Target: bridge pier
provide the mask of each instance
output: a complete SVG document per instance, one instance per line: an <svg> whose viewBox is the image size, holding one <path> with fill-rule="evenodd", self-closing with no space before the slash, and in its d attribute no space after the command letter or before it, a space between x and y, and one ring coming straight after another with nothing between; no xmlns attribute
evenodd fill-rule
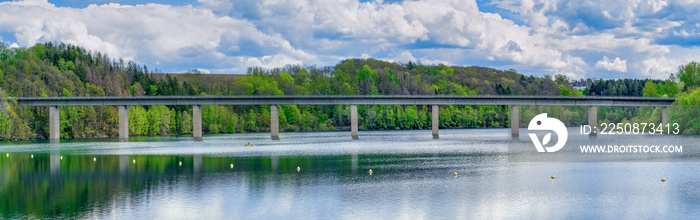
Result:
<svg viewBox="0 0 700 220"><path fill-rule="evenodd" d="M597 125L597 113L598 107L596 106L591 106L589 107L588 118L588 125L591 126L591 131L590 135L595 136L597 135L597 130L598 132Z"/></svg>
<svg viewBox="0 0 700 220"><path fill-rule="evenodd" d="M51 142L55 142L59 140L60 138L60 111L58 106L50 106L49 109L49 138Z"/></svg>
<svg viewBox="0 0 700 220"><path fill-rule="evenodd" d="M665 126L669 123L668 113L668 111L667 107L662 107L662 126L666 127Z"/></svg>
<svg viewBox="0 0 700 220"><path fill-rule="evenodd" d="M439 126L439 106L437 105L432 105L432 132L433 138L438 138L439 136L439 130L438 132Z"/></svg>
<svg viewBox="0 0 700 220"><path fill-rule="evenodd" d="M519 106L515 105L514 105L510 107L511 119L511 132L512 136L519 136Z"/></svg>
<svg viewBox="0 0 700 220"><path fill-rule="evenodd" d="M118 105L119 119L119 137L120 141L125 142L123 141L128 141L129 137L129 106L123 105L119 106Z"/></svg>
<svg viewBox="0 0 700 220"><path fill-rule="evenodd" d="M278 111L278 107L275 105L271 105L271 109L270 113L271 117L271 136L272 140L279 140L279 126Z"/></svg>
<svg viewBox="0 0 700 220"><path fill-rule="evenodd" d="M201 105L194 105L193 108L192 112L193 116L193 137L195 141L201 141L202 139L202 124L201 109Z"/></svg>
<svg viewBox="0 0 700 220"><path fill-rule="evenodd" d="M358 139L358 118L357 107L356 105L352 105L350 106L351 114L351 135L353 139Z"/></svg>

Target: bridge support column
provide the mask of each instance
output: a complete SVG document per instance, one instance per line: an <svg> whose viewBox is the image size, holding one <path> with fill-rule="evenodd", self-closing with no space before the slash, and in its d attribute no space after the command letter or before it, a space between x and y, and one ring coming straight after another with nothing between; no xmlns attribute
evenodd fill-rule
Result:
<svg viewBox="0 0 700 220"><path fill-rule="evenodd" d="M662 126L665 127L669 122L668 113L668 111L667 107L662 107Z"/></svg>
<svg viewBox="0 0 700 220"><path fill-rule="evenodd" d="M439 106L437 105L432 105L432 132L433 138L438 138L439 136Z"/></svg>
<svg viewBox="0 0 700 220"><path fill-rule="evenodd" d="M121 105L123 106L118 106L119 118L119 137L120 141L125 142L123 141L128 141L129 137L129 106Z"/></svg>
<svg viewBox="0 0 700 220"><path fill-rule="evenodd" d="M50 106L49 109L49 139L53 142L58 141L60 138L60 111L58 106Z"/></svg>
<svg viewBox="0 0 700 220"><path fill-rule="evenodd" d="M512 136L519 136L519 106L515 105L514 105L510 107L511 118L511 122L510 120L511 126L511 132Z"/></svg>
<svg viewBox="0 0 700 220"><path fill-rule="evenodd" d="M271 117L271 136L272 140L279 140L279 127L278 110L278 106L275 105L271 105L271 109L270 113Z"/></svg>
<svg viewBox="0 0 700 220"><path fill-rule="evenodd" d="M590 135L594 135L593 136L597 135L597 130L598 132L597 125L597 110L598 110L597 106L591 106L589 107L588 118L588 125L591 126L591 131Z"/></svg>
<svg viewBox="0 0 700 220"><path fill-rule="evenodd" d="M202 140L202 123L201 110L201 106L199 105L194 105L192 110L193 116L193 137L195 141L199 141Z"/></svg>
<svg viewBox="0 0 700 220"><path fill-rule="evenodd" d="M358 118L357 107L356 105L352 105L350 106L351 116L351 135L353 138L354 139L358 139Z"/></svg>

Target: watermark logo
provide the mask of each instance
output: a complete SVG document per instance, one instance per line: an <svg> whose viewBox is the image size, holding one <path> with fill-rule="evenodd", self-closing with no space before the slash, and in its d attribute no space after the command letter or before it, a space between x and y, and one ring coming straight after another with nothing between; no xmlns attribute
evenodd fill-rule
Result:
<svg viewBox="0 0 700 220"><path fill-rule="evenodd" d="M545 134L541 142L535 133L530 132L529 135L535 146L538 152L555 152L561 149L565 145L568 138L568 132L566 126L559 120L555 118L551 118L547 117L547 113L543 113L534 117L530 122L528 126L528 131L550 131L554 132L557 136L557 142L553 146L547 147L543 147L550 142L552 132Z"/></svg>

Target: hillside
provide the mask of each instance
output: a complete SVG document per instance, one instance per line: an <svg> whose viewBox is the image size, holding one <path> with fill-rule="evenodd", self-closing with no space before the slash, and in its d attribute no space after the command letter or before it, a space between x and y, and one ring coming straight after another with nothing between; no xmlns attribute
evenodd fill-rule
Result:
<svg viewBox="0 0 700 220"><path fill-rule="evenodd" d="M470 66L431 66L412 63L402 64L371 59L357 59L345 60L334 66L317 68L294 65L271 69L252 67L244 74L203 74L195 72L180 74L152 73L147 67L120 60L112 60L101 53L91 53L79 47L63 44L45 43L26 48L0 48L0 92L2 97L56 96L225 95L353 95L361 94L450 95L583 95L570 87L570 81L561 75L542 78L522 75L512 70L504 71L486 67ZM86 106L82 107L61 107L61 138L117 137L117 110L111 106ZM132 106L130 113L130 134L135 135L154 135L191 133L191 109L186 106ZM203 106L204 133L255 132L269 130L269 106ZM319 130L333 130L346 129L349 124L348 106L299 106L289 105L280 107L280 125L282 131ZM0 140L45 139L48 132L47 109L40 107L19 107L11 100L2 99L0 115ZM360 106L361 129L425 129L430 127L430 115L426 106ZM502 106L442 106L440 112L440 128L504 127L508 125L507 107ZM594 95L642 95L641 86L647 80L593 81L586 82L598 92ZM559 111L571 124L585 120L584 109L569 108ZM542 109L524 108L522 114L525 119ZM634 89L620 89L620 85ZM660 86L665 84L657 81Z"/></svg>

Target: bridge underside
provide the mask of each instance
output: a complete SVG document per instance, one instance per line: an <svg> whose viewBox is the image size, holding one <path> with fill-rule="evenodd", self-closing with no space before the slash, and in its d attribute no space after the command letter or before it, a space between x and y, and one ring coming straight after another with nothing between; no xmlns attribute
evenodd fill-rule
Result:
<svg viewBox="0 0 700 220"><path fill-rule="evenodd" d="M49 106L49 118L50 140L55 141L60 140L60 113L59 106ZM129 106L118 106L119 116L119 138L121 142L126 142L129 138ZM202 128L201 105L194 105L192 110L193 116L193 140L202 140ZM520 120L519 106L514 105L510 107L510 118L511 136L519 136ZM272 104L271 109L271 137L274 141L279 139L279 131L278 106ZM359 138L358 132L359 118L356 105L350 105L351 127L351 136L354 140ZM432 116L431 118L432 134L434 138L439 138L439 105L431 105ZM597 116L598 106L590 106L588 113L588 124L592 129L591 135L597 135ZM665 125L668 123L668 112L667 107L662 107L662 124Z"/></svg>

